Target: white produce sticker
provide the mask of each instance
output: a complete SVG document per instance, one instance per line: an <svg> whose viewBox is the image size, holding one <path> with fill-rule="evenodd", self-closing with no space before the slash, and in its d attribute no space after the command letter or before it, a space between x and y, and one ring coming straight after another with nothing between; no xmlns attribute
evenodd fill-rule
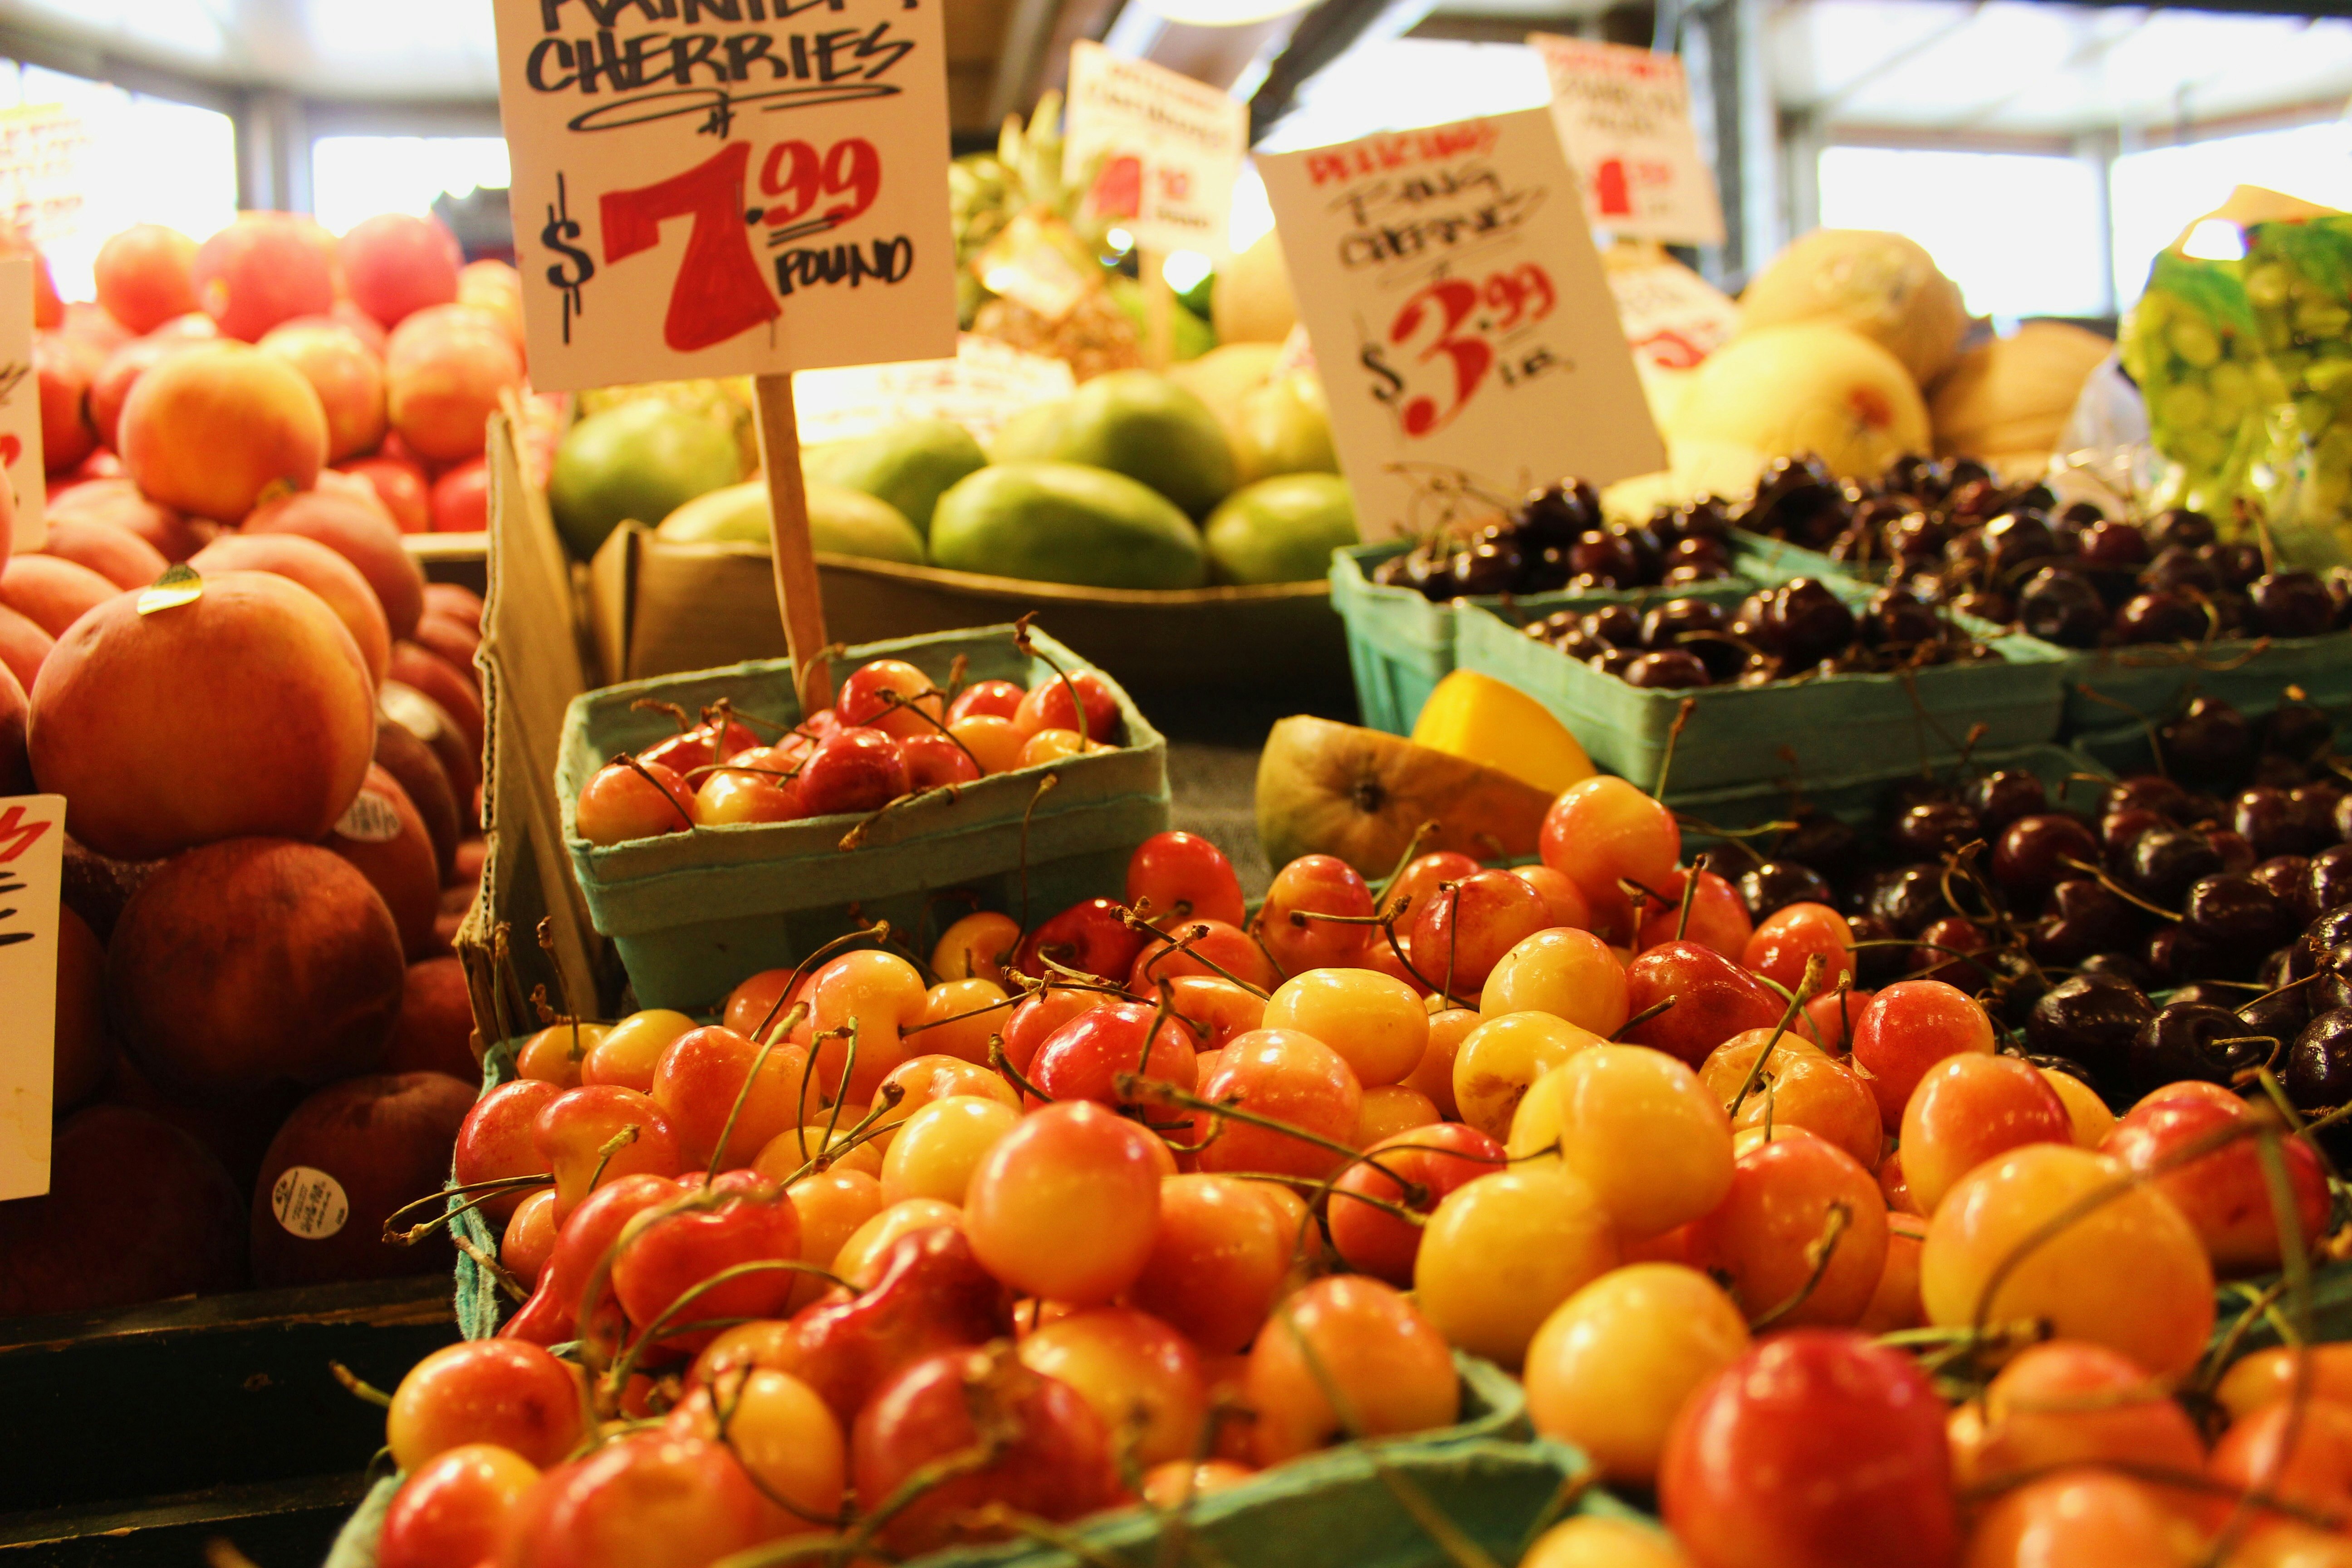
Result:
<svg viewBox="0 0 2352 1568"><path fill-rule="evenodd" d="M324 1239L337 1234L345 1226L350 1214L348 1199L341 1184L331 1174L314 1167L297 1165L289 1167L275 1182L271 1194L272 1212L283 1229L303 1239Z"/></svg>
<svg viewBox="0 0 2352 1568"><path fill-rule="evenodd" d="M362 790L336 824L334 830L337 836L360 843L383 843L397 838L402 831L401 820L396 807L391 800L377 792Z"/></svg>

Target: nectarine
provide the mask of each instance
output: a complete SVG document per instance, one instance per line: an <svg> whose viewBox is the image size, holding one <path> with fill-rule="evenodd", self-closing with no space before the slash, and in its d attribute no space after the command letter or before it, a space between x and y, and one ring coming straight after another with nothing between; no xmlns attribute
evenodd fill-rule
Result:
<svg viewBox="0 0 2352 1568"><path fill-rule="evenodd" d="M455 301L458 297L461 250L448 228L434 217L386 212L364 220L346 232L338 247L351 300L388 330L425 307Z"/></svg>
<svg viewBox="0 0 2352 1568"><path fill-rule="evenodd" d="M373 680L380 683L388 674L391 637L382 604L358 568L333 549L309 537L293 533L250 533L224 532L189 560L189 565L208 576L227 572L262 572L284 577L310 590L325 603L352 635Z"/></svg>
<svg viewBox="0 0 2352 1568"><path fill-rule="evenodd" d="M113 235L100 247L93 264L96 300L106 311L132 333L146 333L170 319L200 309L191 276L198 247L194 238L163 225L139 224Z"/></svg>
<svg viewBox="0 0 2352 1568"><path fill-rule="evenodd" d="M292 317L329 311L336 300L329 254L289 214L248 211L205 241L193 258L191 279L198 301L225 335L251 343L274 326Z"/></svg>
<svg viewBox="0 0 2352 1568"><path fill-rule="evenodd" d="M235 522L273 496L310 488L326 458L328 430L323 406L309 381L285 361L243 344L218 342L166 356L138 377L121 411L117 449L142 493L166 505L225 523Z"/></svg>
<svg viewBox="0 0 2352 1568"><path fill-rule="evenodd" d="M328 423L328 460L336 461L373 450L380 443L386 427L383 374L380 360L347 328L331 321L322 324L286 323L267 333L257 346L289 363L309 381L320 398Z"/></svg>
<svg viewBox="0 0 2352 1568"><path fill-rule="evenodd" d="M250 1214L251 1262L257 1285L277 1287L433 1273L449 1268L455 1258L445 1228L415 1246L397 1246L383 1239L384 1222L396 1209L437 1189L447 1177L457 1128L477 1097L474 1088L438 1071L361 1077L321 1089L297 1107L270 1144L255 1187Z"/></svg>
<svg viewBox="0 0 2352 1568"><path fill-rule="evenodd" d="M310 538L344 555L365 578L382 605L391 635L396 639L410 636L422 611L424 579L421 568L402 545L398 530L382 514L350 496L321 489L283 497L257 507L242 525L248 534L291 533Z"/></svg>

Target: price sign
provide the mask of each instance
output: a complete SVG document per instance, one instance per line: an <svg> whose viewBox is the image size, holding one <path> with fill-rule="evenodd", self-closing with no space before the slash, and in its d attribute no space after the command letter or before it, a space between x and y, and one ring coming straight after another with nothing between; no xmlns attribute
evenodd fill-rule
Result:
<svg viewBox="0 0 2352 1568"><path fill-rule="evenodd" d="M44 518L46 482L37 380L33 361L33 258L22 256L0 259L0 463L14 500L14 552L26 554L39 550L47 540Z"/></svg>
<svg viewBox="0 0 2352 1568"><path fill-rule="evenodd" d="M1620 236L1699 246L1721 246L1727 236L1710 167L1701 156L1691 117L1686 77L1680 58L1635 47L1533 33L1527 39L1545 61L1552 93L1552 114L1570 159L1580 175L1589 222Z"/></svg>
<svg viewBox="0 0 2352 1568"><path fill-rule="evenodd" d="M1534 486L1573 475L1601 484L1664 468L1664 448L1652 423L1591 237L1573 200L1574 182L1545 110L1536 110L1258 159L1300 310L1326 388L1342 463L1365 538L1419 532L1473 511L1491 511Z"/></svg>
<svg viewBox="0 0 2352 1568"><path fill-rule="evenodd" d="M1127 228L1142 248L1162 254L1181 248L1225 255L1234 188L1247 142L1247 108L1224 92L1160 66L1118 56L1099 44L1083 40L1072 44L1065 147L1065 178L1087 184L1088 215Z"/></svg>
<svg viewBox="0 0 2352 1568"><path fill-rule="evenodd" d="M954 261L946 181L947 117L940 0L496 0L503 121L513 167L511 204L535 387L547 390L952 355L955 342Z"/></svg>
<svg viewBox="0 0 2352 1568"><path fill-rule="evenodd" d="M960 339L956 358L817 371L795 376L793 389L799 432L804 441L813 443L867 436L911 419L944 419L961 425L985 444L1013 416L1034 405L1069 396L1076 384L1066 361L1026 353L990 338L968 334Z"/></svg>
<svg viewBox="0 0 2352 1568"><path fill-rule="evenodd" d="M1739 324L1738 304L1653 245L1624 245L1612 248L1605 258L1608 281L1618 305L1626 342L1638 356L1659 368L1690 370L1735 335Z"/></svg>
<svg viewBox="0 0 2352 1568"><path fill-rule="evenodd" d="M54 795L0 798L0 997L6 1001L0 1008L0 1201L47 1192L52 1112L61 871L66 800Z"/></svg>

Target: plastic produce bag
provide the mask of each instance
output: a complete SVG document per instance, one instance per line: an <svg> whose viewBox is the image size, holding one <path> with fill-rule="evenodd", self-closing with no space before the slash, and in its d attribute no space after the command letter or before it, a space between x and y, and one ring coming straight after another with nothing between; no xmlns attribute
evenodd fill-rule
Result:
<svg viewBox="0 0 2352 1568"><path fill-rule="evenodd" d="M2155 499L2158 505L2185 505L2205 511L2219 521L2230 519L2264 433L2263 413L2284 399L2284 382L2263 354L2262 337L2236 262L2197 259L2167 249L2157 257L2147 289L2124 325L2120 342L2121 360L2145 397L2152 445L2176 467Z"/></svg>
<svg viewBox="0 0 2352 1568"><path fill-rule="evenodd" d="M2352 217L2336 215L2298 221L2273 221L2251 226L2242 269L2245 289L2266 355L2281 384L2281 398L2266 414L2263 447L2250 478L2282 547L2301 564L2322 565L2343 562L2352 542L2352 528L2346 521L2347 500L2352 498Z"/></svg>

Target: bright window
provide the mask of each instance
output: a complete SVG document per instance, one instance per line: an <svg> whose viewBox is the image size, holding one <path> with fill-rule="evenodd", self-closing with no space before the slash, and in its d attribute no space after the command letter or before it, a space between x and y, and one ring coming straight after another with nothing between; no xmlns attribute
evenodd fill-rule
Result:
<svg viewBox="0 0 2352 1568"><path fill-rule="evenodd" d="M92 262L105 238L138 222L160 223L201 240L231 221L237 206L235 132L229 117L209 110L124 90L110 84L0 60L0 208L28 229L47 256L60 294L68 300L93 298Z"/></svg>
<svg viewBox="0 0 2352 1568"><path fill-rule="evenodd" d="M1297 106L1277 121L1259 150L1284 151L1327 145L1372 134L1545 106L1549 100L1549 85L1540 57L1523 45L1426 39L1395 38L1358 46L1300 86Z"/></svg>
<svg viewBox="0 0 2352 1568"><path fill-rule="evenodd" d="M2116 288L2119 301L2127 306L2142 292L2155 253L2174 242L2193 221L2219 206L2240 183L2259 185L2336 208L2352 210L2352 124L2341 121L2210 140L2124 154L2113 165Z"/></svg>
<svg viewBox="0 0 2352 1568"><path fill-rule="evenodd" d="M1941 269L1960 285L1970 310L1997 317L2098 315L2107 310L2096 172L2091 163L2056 156L1836 146L1823 150L1819 163L1820 220L1823 226L1892 230L1912 237L1932 253Z"/></svg>
<svg viewBox="0 0 2352 1568"><path fill-rule="evenodd" d="M459 197L478 187L504 188L511 182L505 141L496 137L424 137L338 136L320 138L313 144L313 213L324 226L339 234L367 217L391 210L423 215L444 192Z"/></svg>

